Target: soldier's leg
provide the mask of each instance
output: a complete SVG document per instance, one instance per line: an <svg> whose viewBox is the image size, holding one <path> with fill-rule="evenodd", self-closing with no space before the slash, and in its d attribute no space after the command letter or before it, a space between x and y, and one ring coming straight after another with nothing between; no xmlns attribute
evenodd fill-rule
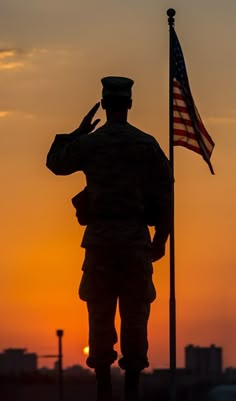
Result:
<svg viewBox="0 0 236 401"><path fill-rule="evenodd" d="M117 336L114 324L117 300L117 293L115 290L113 268L113 255L105 248L87 248L83 268L83 274L80 285L79 292L80 298L87 303L89 319L89 356L87 360L87 365L95 370L97 381L97 397L98 401L111 401L111 388L110 365L117 359L117 354L113 347L117 340Z"/></svg>
<svg viewBox="0 0 236 401"><path fill-rule="evenodd" d="M117 359L117 354L113 347L117 340L117 336L114 323L115 318L116 306L117 301L115 297L111 298L106 298L103 300L87 301L88 314L89 318L89 356L87 360L88 367L95 368L100 366L109 365L109 366Z"/></svg>
<svg viewBox="0 0 236 401"><path fill-rule="evenodd" d="M123 357L120 362L120 366L126 369L143 369L148 366L147 353L148 349L147 328L150 311L150 305L154 300L156 296L155 288L152 279L153 269L151 261L151 257L150 250L146 249L127 249L123 250L120 267L121 273L119 292L119 305L121 321L121 331L120 335L121 345L121 350Z"/></svg>
<svg viewBox="0 0 236 401"><path fill-rule="evenodd" d="M124 394L124 401L138 401L139 399L139 386L140 370L131 369L127 369L125 372Z"/></svg>
<svg viewBox="0 0 236 401"><path fill-rule="evenodd" d="M115 313L116 309L116 298L111 299L106 299L106 301L88 302L87 303L89 318L89 356L87 360L87 365L95 369L97 385L97 401L112 401L112 388L110 366L117 358L117 354L113 347L117 340L117 336L114 324Z"/></svg>
<svg viewBox="0 0 236 401"><path fill-rule="evenodd" d="M120 367L125 370L125 384L124 389L125 401L138 401L139 379L141 370L149 366L147 355L148 347L147 326L150 313L150 303L155 299L156 295L155 288L152 281L152 275L153 269L149 250L139 249L128 249L123 252L121 263L121 278L119 296L119 305L121 321L121 330L120 337L122 357L119 362Z"/></svg>
<svg viewBox="0 0 236 401"><path fill-rule="evenodd" d="M120 297L119 305L121 320L121 332L120 334L121 350L123 357L119 362L122 369L134 369L141 370L149 366L147 355L148 347L147 328L150 311L150 303L135 299L126 298Z"/></svg>
<svg viewBox="0 0 236 401"><path fill-rule="evenodd" d="M87 303L89 322L89 347L90 349L87 361L88 366L94 368L99 364L107 364L110 366L116 358L116 353L113 349L114 344L117 342L117 336L114 324L117 300L117 295L113 287L113 270L112 259L106 248L90 248L86 250L85 259L83 265L83 273L79 289L79 297Z"/></svg>
<svg viewBox="0 0 236 401"><path fill-rule="evenodd" d="M121 344L121 351L123 356L119 361L120 367L125 370L124 397L125 401L138 401L140 371L149 366L147 355L148 348L147 329L148 320L150 312L150 304L138 300L124 299L121 297L119 305L120 309L121 323L121 334L120 338Z"/></svg>
<svg viewBox="0 0 236 401"><path fill-rule="evenodd" d="M95 369L96 378L97 384L97 401L112 401L112 390L111 375L110 366L108 365L103 365L105 366L100 366L96 368Z"/></svg>

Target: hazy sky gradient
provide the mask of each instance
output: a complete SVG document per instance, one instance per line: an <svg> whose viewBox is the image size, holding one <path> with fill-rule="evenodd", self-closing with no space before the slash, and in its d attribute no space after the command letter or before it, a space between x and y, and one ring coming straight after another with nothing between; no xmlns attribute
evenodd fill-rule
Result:
<svg viewBox="0 0 236 401"><path fill-rule="evenodd" d="M184 54L193 95L202 118L216 145L211 159L216 175L212 177L206 164L199 155L181 147L175 148L176 240L176 276L178 365L183 366L183 347L189 343L205 346L214 343L224 347L224 366L236 365L235 339L236 335L235 307L236 217L235 203L236 193L236 135L235 68L236 64L235 33L236 0L200 0L196 2L185 0L160 1L144 0L66 0L10 0L1 3L0 26L0 125L1 145L0 149L1 215L0 347L25 347L40 354L51 353L56 348L55 329L64 328L65 365L86 362L81 350L87 343L87 326L86 305L76 297L81 274L83 251L80 247L83 231L76 221L70 200L85 184L82 172L66 177L55 177L45 166L46 154L56 133L72 131L92 105L101 98L100 78L107 75L125 75L134 79L133 108L130 113L130 122L155 136L168 155L168 43L169 37L166 11L170 6L176 9L176 29ZM168 335L169 261L167 257L154 265L158 298L153 305L149 327L150 357L151 367L168 367ZM100 109L97 115L105 122L104 114ZM41 359L40 364L49 363Z"/></svg>

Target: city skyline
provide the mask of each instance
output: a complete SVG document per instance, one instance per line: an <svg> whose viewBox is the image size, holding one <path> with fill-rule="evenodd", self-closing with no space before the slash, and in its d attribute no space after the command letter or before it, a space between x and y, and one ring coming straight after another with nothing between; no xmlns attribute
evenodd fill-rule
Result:
<svg viewBox="0 0 236 401"><path fill-rule="evenodd" d="M58 343L58 354L39 355L35 352L28 352L28 348L7 348L0 352L0 374L5 366L11 373L11 370L27 372L39 369L38 362L40 358L44 359L51 358L55 359L54 365L54 369L58 369L58 362L60 358L64 358L65 355L61 354L62 348L61 349ZM223 348L214 344L204 347L197 345L189 344L184 347L185 357L185 361L184 368L190 370L201 369L201 364L205 375L205 368L216 373L222 373L224 369L223 364ZM63 369L69 369L71 366L63 366ZM77 364L72 366L82 366ZM45 364L42 368L46 368ZM229 367L224 368L228 369Z"/></svg>
<svg viewBox="0 0 236 401"><path fill-rule="evenodd" d="M0 344L3 349L9 346L23 348L25 343L39 354L50 354L55 348L54 327L64 327L65 364L72 365L76 360L85 365L83 349L88 343L88 326L86 305L77 298L84 251L80 246L84 229L78 225L70 199L83 188L85 183L83 175L79 173L66 177L56 177L47 170L45 164L47 152L56 133L69 132L78 126L82 118L101 96L101 77L108 75L125 75L134 79L133 104L129 119L132 124L155 136L168 156L168 69L169 35L166 11L170 6L176 9L175 27L184 55L192 92L201 117L215 144L211 160L215 170L215 176L211 175L206 164L199 155L180 147L175 147L175 209L177 332L177 366L182 366L184 359L183 349L186 343L198 343L204 346L212 342L224 346L224 366L236 366L236 321L235 317L236 303L235 283L236 275L236 212L235 207L236 185L234 178L236 167L235 149L236 145L235 69L236 59L233 41L236 31L234 16L236 12L236 0L200 0L196 2L181 0L158 2L151 0L90 1L58 0L34 2L10 0L3 4L0 19L0 75L1 93L0 106L1 164L0 175L2 192L0 214L1 223L0 336ZM169 366L169 252L168 246L165 258L154 264L154 282L159 296L152 305L149 326L149 357L151 368ZM104 113L99 109L98 118L105 122ZM119 317L115 320L119 331Z"/></svg>
<svg viewBox="0 0 236 401"><path fill-rule="evenodd" d="M64 366L65 353L63 351L63 341L62 344L62 348L59 347L59 342L57 345L58 349L52 353L44 355L39 355L34 351L29 352L27 347L19 348L9 347L0 351L0 375L5 364L8 370L11 365L14 371L26 371L24 365L24 358L26 361L26 365L32 367L28 370L49 369L58 369L58 362L61 357L63 370L69 369L74 366L80 366L84 369L91 370L84 364L76 363L72 365L68 365ZM206 374L205 369L210 369L210 371L221 373L231 368L236 370L236 366L224 366L223 362L224 358L223 359L224 349L220 346L212 343L206 346L189 344L185 345L184 350L185 357L183 366L177 366L177 369L185 369L190 370L201 369L200 366L204 369L203 376ZM50 367L45 363L48 359L53 360ZM155 368L153 369L145 369L145 372L151 372L159 368ZM120 370L120 369L116 363L111 366ZM88 353L87 351L83 353L87 358ZM62 353L60 356L60 349Z"/></svg>

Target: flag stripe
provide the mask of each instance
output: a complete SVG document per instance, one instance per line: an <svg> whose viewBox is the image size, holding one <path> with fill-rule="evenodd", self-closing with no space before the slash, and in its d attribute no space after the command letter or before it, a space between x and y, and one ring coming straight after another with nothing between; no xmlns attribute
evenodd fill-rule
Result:
<svg viewBox="0 0 236 401"><path fill-rule="evenodd" d="M186 115L185 119L181 113L180 117L175 117L174 120L174 128L176 127L177 130L178 124L179 124L190 127L193 127L191 121L187 119L187 117ZM194 133L194 130L193 131Z"/></svg>
<svg viewBox="0 0 236 401"><path fill-rule="evenodd" d="M175 132L174 137L177 138L181 138L187 142L193 142L197 147L198 143L194 136L194 133L188 133L188 135L186 135L186 130L184 129L176 129Z"/></svg>
<svg viewBox="0 0 236 401"><path fill-rule="evenodd" d="M178 109L179 110L174 110L174 116L176 119L180 117L178 116L181 115L181 119L182 118L186 120L189 120L189 114L185 111L187 110L182 111Z"/></svg>
<svg viewBox="0 0 236 401"><path fill-rule="evenodd" d="M176 140L175 142L175 146L182 146L187 148L199 154L201 154L201 152L199 148L199 146L195 146L191 144L190 143L183 140Z"/></svg>
<svg viewBox="0 0 236 401"><path fill-rule="evenodd" d="M214 143L204 126L194 102L192 96L190 88L184 59L181 47L174 29L173 32L174 38L173 55L173 64L174 68L173 83L173 119L174 137L173 139L174 145L183 146L197 153L201 154L204 159L208 164L213 174L213 170L210 161L210 157L214 147Z"/></svg>

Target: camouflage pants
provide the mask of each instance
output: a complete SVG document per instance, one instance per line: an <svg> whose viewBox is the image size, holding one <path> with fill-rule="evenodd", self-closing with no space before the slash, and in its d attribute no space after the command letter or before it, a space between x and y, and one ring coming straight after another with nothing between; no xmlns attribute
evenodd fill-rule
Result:
<svg viewBox="0 0 236 401"><path fill-rule="evenodd" d="M147 331L147 327L150 310L150 303L155 299L156 294L152 279L153 270L149 250L129 248L124 249L110 248L90 248L86 250L85 259L83 265L83 274L80 285L79 292L80 298L87 302L88 313L89 317L89 346L90 350L87 365L93 368L106 364L110 365L117 359L117 353L113 350L114 345L117 341L117 335L114 322L117 305L118 302L121 321L120 346L123 357L119 360L119 364L122 369L143 369L149 366L147 356L148 346Z"/></svg>

